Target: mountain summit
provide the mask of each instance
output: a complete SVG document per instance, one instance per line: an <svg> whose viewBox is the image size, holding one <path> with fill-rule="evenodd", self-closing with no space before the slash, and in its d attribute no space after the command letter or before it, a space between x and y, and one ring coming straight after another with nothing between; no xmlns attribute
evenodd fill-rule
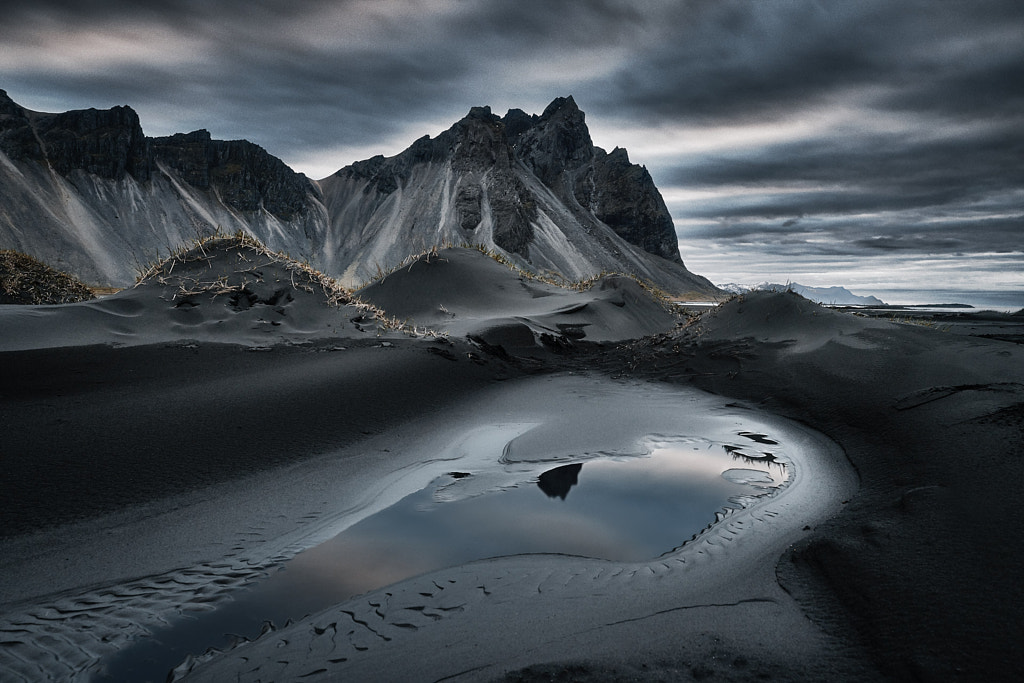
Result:
<svg viewBox="0 0 1024 683"><path fill-rule="evenodd" d="M602 271L624 271L648 279L671 291L710 291L710 283L684 270L671 217L647 170L630 162L626 151L618 148L609 153L593 145L584 117L572 97L555 99L539 117L514 108L500 118L487 107L474 107L465 117L435 138L423 137L395 157L378 156L346 167L320 182L329 216L338 268L345 262L349 278L366 279L378 266L394 262L408 253L409 245L423 249L439 244L475 243L499 249L528 269L553 272L571 280L587 277Z"/></svg>
<svg viewBox="0 0 1024 683"><path fill-rule="evenodd" d="M610 270L636 275L672 293L715 291L710 282L684 269L670 215L649 174L618 148L609 153L593 145L582 113L572 97L557 98L538 116L514 108L499 118L487 107L476 107L437 138L423 137L395 157L378 156L352 164L317 183L296 172L258 146L244 140L217 141L205 130L156 138L145 137L137 114L128 106L51 114L24 110L0 90L0 247L22 251L93 284L130 285L139 267L160 258L182 243L216 232L244 231L354 287L412 255L437 246L474 244L497 250L523 268L577 281Z"/></svg>

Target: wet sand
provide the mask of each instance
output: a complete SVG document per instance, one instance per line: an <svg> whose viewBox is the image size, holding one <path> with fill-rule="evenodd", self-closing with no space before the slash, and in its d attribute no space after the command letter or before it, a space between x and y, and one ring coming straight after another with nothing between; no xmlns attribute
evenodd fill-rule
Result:
<svg viewBox="0 0 1024 683"><path fill-rule="evenodd" d="M4 374L0 388L0 427L5 435L0 552L0 670L5 680L87 680L115 652L190 609L213 609L238 588L274 571L282 562L451 469L452 446L481 426L576 415L577 427L549 430L564 451L603 447L665 429L651 421L661 405L682 412L695 394L729 414L756 416L807 446L799 481L780 495L726 520L666 560L626 564L546 554L487 560L431 573L354 598L228 651L182 664L176 674L185 680L264 679L355 680L595 680L780 679L1007 680L1020 668L1021 530L1015 514L1024 460L1024 359L1017 343L829 311L790 294L757 294L735 300L679 327L620 281L584 294L560 292L492 267L477 254L457 251L435 262L364 294L388 312L450 335L424 338L376 328L354 311L313 298L238 307L222 297L198 302L198 324L161 291L137 289L82 306L0 311ZM116 347L94 342L115 333Z"/></svg>

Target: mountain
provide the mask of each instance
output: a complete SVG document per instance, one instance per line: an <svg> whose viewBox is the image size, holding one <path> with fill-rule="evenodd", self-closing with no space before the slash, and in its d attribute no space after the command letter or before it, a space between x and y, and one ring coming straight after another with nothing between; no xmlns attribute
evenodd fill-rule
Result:
<svg viewBox="0 0 1024 683"><path fill-rule="evenodd" d="M717 285L721 290L736 294L740 294L750 291L774 291L778 292L793 291L807 299L819 303L829 305L867 305L871 306L886 305L883 301L873 296L865 296L857 295L840 286L824 287L815 287L803 286L798 283L780 284L763 282L753 285L741 285L732 283Z"/></svg>
<svg viewBox="0 0 1024 683"><path fill-rule="evenodd" d="M519 265L537 272L552 272L573 281L604 271L623 271L645 278L674 293L714 291L713 285L683 268L672 220L647 170L629 162L626 151L618 148L609 153L593 145L583 115L571 97L555 99L539 117L514 109L499 118L487 107L473 108L466 117L433 139L426 136L395 157L378 156L346 167L320 182L331 223L330 270L344 271L347 280L367 280L381 267L407 256L410 245L420 250L439 244L479 244L500 250Z"/></svg>
<svg viewBox="0 0 1024 683"><path fill-rule="evenodd" d="M25 110L0 90L0 246L26 253L92 284L122 286L132 283L141 268L200 236L242 231L355 287L413 254L445 245L475 244L496 250L524 269L577 280L610 270L639 276L672 293L717 291L710 282L684 269L671 218L647 170L630 162L624 149L607 152L593 145L583 115L571 97L555 99L540 116L512 109L502 118L479 106L436 138L424 137L393 158L379 156L353 164L318 182L299 174L260 147L245 140L215 141L206 130L155 138L145 137L136 113L126 106L51 114Z"/></svg>
<svg viewBox="0 0 1024 683"><path fill-rule="evenodd" d="M272 249L287 252L301 259L313 259L328 223L317 186L256 145L245 141L217 141L204 131L161 138L145 137L136 113L127 106L51 114L28 111L0 92L0 247L27 253L88 283L117 286L131 285L141 268L165 256L183 244L218 230L230 233L240 230L256 235Z"/></svg>

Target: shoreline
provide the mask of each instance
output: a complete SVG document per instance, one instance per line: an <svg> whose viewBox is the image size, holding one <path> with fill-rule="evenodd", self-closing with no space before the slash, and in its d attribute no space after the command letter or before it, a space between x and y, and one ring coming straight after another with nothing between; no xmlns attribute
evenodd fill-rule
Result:
<svg viewBox="0 0 1024 683"><path fill-rule="evenodd" d="M421 419L402 428L404 439L386 433L349 448L355 455L329 454L180 497L157 501L94 520L0 543L7 557L20 557L17 567L5 566L4 593L10 620L28 622L49 599L53 611L69 604L91 604L97 607L77 609L79 623L85 625L81 651L96 647L93 641L104 634L115 642L126 626L108 613L134 610L137 635L162 624L180 609L198 609L230 598L230 592L275 570L291 557L419 487L453 466L473 468L465 459L482 457L451 440L451 426L440 429ZM786 436L798 472L794 481L778 492L732 514L680 548L648 563L620 563L551 556L532 556L528 564L574 565L633 568L702 564L710 557L713 570L684 568L704 585L712 578L721 583L722 561L741 574L757 562L735 560L779 545L783 533L792 536L822 502L815 497L828 468L818 469L825 459L812 448L834 448L803 428L753 410L754 426L766 424ZM724 408L721 399L642 383L624 384L593 376L556 374L515 380L512 385L490 388L462 413L462 424L488 424L499 399L503 418L507 419L510 401L531 420L555 406L539 411L536 401L547 395L590 394L590 399L577 399L587 422L608 409L593 405L594 400L606 402L640 391L648 406L674 400L682 407L700 401L742 416L750 409ZM319 481L323 492L349 503L343 511L322 508L314 514L301 506L311 501L310 483ZM489 567L500 575L521 559L500 558L433 572L425 576L457 574ZM52 566L68 553L77 553L74 570L59 588L53 583ZM425 577L416 577L347 601L343 605L364 604L375 596L425 581ZM758 542L720 556L739 536L749 540L761 532ZM188 585L187 591L156 590L155 586L165 583ZM378 458L385 446L392 460L383 472ZM225 535L222 530L249 528L260 532ZM133 568L122 582L109 583L109 578ZM224 674L199 672L193 675L216 680ZM439 455L423 463L424 448ZM14 597L8 588L13 584L24 592ZM253 645L263 648L273 641L261 639ZM81 675L94 670L93 665L82 668ZM392 648L378 656L393 657ZM508 446L487 457L497 458ZM63 638L76 642L72 631ZM292 628L302 630L309 619Z"/></svg>
<svg viewBox="0 0 1024 683"><path fill-rule="evenodd" d="M676 327L634 341L622 334L633 322L609 324L619 307L575 306L570 329L577 335L589 316L600 316L607 342L568 341L548 346L526 344L565 320L556 300L512 328L512 312L445 305L461 327L485 330L489 341L384 338L339 344L336 338L258 351L207 341L132 346L55 348L1 353L11 370L0 387L0 419L15 453L5 488L2 587L5 641L0 669L28 680L45 659L58 679L84 679L107 656L183 608L209 608L297 551L389 501L377 495L386 483L405 478L404 490L450 468L451 460L430 458L482 424L554 421L555 428L523 434L510 452L548 442L584 452L630 442L667 408L686 415L686 391L704 391L725 410L763 413L830 440L825 462L850 464L860 485L848 494L835 492L830 514L793 527L801 508L754 521L774 533L740 535L767 544L751 556L726 539L731 519L679 554L690 559L699 543L708 555L729 552L728 563L691 561L680 571L656 562L620 571L605 562L534 556L476 562L376 591L242 647L256 653L288 631L295 675L379 677L382 671L406 672L415 680L540 680L560 674L596 681L633 676L869 680L1004 677L1023 665L1012 645L1024 636L1013 612L1024 548L1012 519L991 524L990 502L1022 503L1016 483L1024 456L1024 350L1019 343L831 311L789 294L763 294L737 299ZM82 645L59 637L31 655L25 633L57 634L66 627L118 636ZM232 654L197 663L187 680L216 680ZM353 652L339 654L315 636L343 632ZM558 421L570 405L579 406L585 428ZM646 399L626 398L630 387L641 387ZM807 476L836 477L817 467ZM250 667L275 665L270 656Z"/></svg>

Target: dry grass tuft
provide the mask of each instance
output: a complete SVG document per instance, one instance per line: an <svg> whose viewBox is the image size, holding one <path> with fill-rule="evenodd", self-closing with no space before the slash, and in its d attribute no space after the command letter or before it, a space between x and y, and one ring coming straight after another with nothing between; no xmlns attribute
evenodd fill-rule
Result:
<svg viewBox="0 0 1024 683"><path fill-rule="evenodd" d="M321 292L330 306L349 306L358 309L362 321L376 321L378 332L395 331L417 337L428 336L444 336L423 328L418 328L387 314L380 308L361 300L337 280L312 267L308 262L299 261L283 253L271 250L259 240L245 232L239 231L232 235L221 233L196 239L174 250L169 257L148 267L138 275L136 285L155 282L164 286L178 286L173 299L207 295L212 298L245 292L249 284L245 277L235 282L226 274L209 280L204 280L189 276L181 276L174 283L172 279L176 266L212 260L214 253L221 251L236 251L240 260L249 261L251 256L264 259L265 263L257 264L236 273L247 274L263 266L274 264L289 272L291 287L312 294Z"/></svg>
<svg viewBox="0 0 1024 683"><path fill-rule="evenodd" d="M269 264L276 264L290 273L292 287L312 293L318 288L322 291L330 305L347 305L353 302L352 293L334 279L315 269L307 262L300 262L283 253L272 251L259 240L245 232L239 231L232 235L220 233L196 239L174 250L169 257L150 266L138 275L136 285L154 280L167 286L176 266L212 259L210 252L217 250L235 250L239 252L250 252L267 260ZM179 296L185 296L200 294L210 294L215 297L219 295L242 291L244 284L229 284L227 275L205 282L191 278L193 284L187 287L183 282L179 286ZM244 254L240 253L241 260L249 260Z"/></svg>
<svg viewBox="0 0 1024 683"><path fill-rule="evenodd" d="M0 303L13 304L42 305L74 303L94 298L88 287L71 275L54 269L26 254L12 250L0 250Z"/></svg>

